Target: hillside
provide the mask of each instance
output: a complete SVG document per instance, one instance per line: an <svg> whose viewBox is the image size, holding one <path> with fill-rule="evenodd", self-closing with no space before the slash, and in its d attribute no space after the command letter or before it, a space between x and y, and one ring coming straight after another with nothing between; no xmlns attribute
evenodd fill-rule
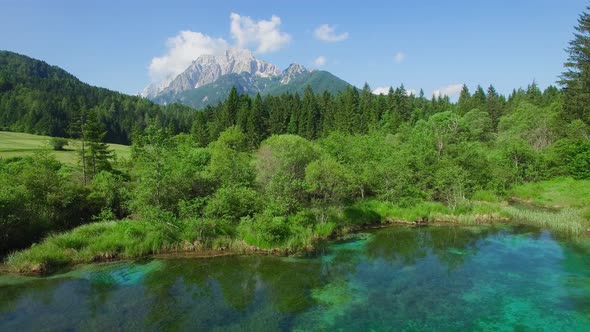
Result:
<svg viewBox="0 0 590 332"><path fill-rule="evenodd" d="M146 99L92 86L83 82L59 67L50 65L42 61L9 51L0 51L0 130L5 130L52 136L68 137L68 129L72 121L82 110L95 112L107 131L106 141L112 143L129 143L131 134L134 129L141 129L151 122L156 122L163 126L171 128L175 132L187 131L190 127L194 114L193 110L177 105L162 107Z"/></svg>

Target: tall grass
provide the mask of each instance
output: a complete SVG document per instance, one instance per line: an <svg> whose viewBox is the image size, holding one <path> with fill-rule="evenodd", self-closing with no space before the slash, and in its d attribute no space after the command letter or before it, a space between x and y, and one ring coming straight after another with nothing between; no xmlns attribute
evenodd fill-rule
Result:
<svg viewBox="0 0 590 332"><path fill-rule="evenodd" d="M420 202L412 206L401 206L373 199L369 199L357 203L345 209L341 215L333 216L333 219L337 220L339 224L345 224L361 226L378 223L407 222L425 221L432 222L452 222L466 224L473 224L486 223L500 220L507 217L498 204L466 201L461 204L458 208L454 210L439 202Z"/></svg>
<svg viewBox="0 0 590 332"><path fill-rule="evenodd" d="M133 258L155 253L174 248L177 243L165 232L142 222L125 220L117 222L103 222L84 225L62 234L51 235L41 242L26 250L10 254L6 263L13 269L20 272L37 272L41 273L53 271L62 267L76 263L87 262L118 258Z"/></svg>
<svg viewBox="0 0 590 332"><path fill-rule="evenodd" d="M559 234L569 236L578 236L585 232L590 226L590 222L583 217L578 209L566 208L560 210L556 212L526 209L522 209L512 206L505 206L503 209L510 215L513 221L514 221L537 226L551 230Z"/></svg>

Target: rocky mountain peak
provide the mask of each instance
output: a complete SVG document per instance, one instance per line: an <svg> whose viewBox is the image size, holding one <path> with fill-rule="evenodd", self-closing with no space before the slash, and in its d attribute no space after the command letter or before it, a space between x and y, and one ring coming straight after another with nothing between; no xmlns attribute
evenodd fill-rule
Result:
<svg viewBox="0 0 590 332"><path fill-rule="evenodd" d="M259 59L255 58L251 51L247 49L230 48L220 55L203 55L194 60L186 70L171 81L152 85L145 89L141 94L151 99L161 93L178 93L192 89L198 88L209 83L216 81L221 76L234 73L239 74L246 72L251 75L267 78L281 75L280 69L275 65Z"/></svg>
<svg viewBox="0 0 590 332"><path fill-rule="evenodd" d="M281 80L281 84L287 84L295 77L301 74L309 71L308 69L303 66L299 64L293 63L285 70L283 71Z"/></svg>

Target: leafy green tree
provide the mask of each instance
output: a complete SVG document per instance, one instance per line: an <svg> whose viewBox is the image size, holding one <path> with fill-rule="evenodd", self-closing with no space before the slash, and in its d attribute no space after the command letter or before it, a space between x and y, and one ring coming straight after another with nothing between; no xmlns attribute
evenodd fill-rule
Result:
<svg viewBox="0 0 590 332"><path fill-rule="evenodd" d="M466 200L466 181L465 177L466 171L459 166L455 165L451 162L444 162L438 165L435 175L434 173L435 194L435 198L446 203L454 211L462 202Z"/></svg>
<svg viewBox="0 0 590 332"><path fill-rule="evenodd" d="M304 183L305 177L305 169L309 163L319 158L319 153L314 145L310 142L298 136L292 135L275 135L264 141L255 155L256 179L267 201L267 205L272 205L278 215L287 215L295 212L306 203L307 197Z"/></svg>
<svg viewBox="0 0 590 332"><path fill-rule="evenodd" d="M251 216L257 211L259 204L259 197L256 191L251 188L240 186L233 186L231 185L222 187L215 192L208 201L207 205L204 212L205 216L210 218L228 220L228 221L237 222L243 217Z"/></svg>
<svg viewBox="0 0 590 332"><path fill-rule="evenodd" d="M218 140L214 142L211 148L211 160L208 168L211 175L221 186L226 186L239 185L248 186L254 182L254 171L251 165L251 156L246 152L248 148L248 141L246 136L237 126L233 126L222 132Z"/></svg>
<svg viewBox="0 0 590 332"><path fill-rule="evenodd" d="M318 206L320 211L317 219L320 223L324 223L328 217L328 207L342 203L350 195L352 185L351 177L347 169L336 161L330 158L322 158L312 162L305 168L305 180L308 192L312 195L312 199Z"/></svg>

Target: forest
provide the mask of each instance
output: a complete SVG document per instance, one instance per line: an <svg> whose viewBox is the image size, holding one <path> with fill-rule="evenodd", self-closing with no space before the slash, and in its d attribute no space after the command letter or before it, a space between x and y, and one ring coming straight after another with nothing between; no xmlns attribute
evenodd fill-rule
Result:
<svg viewBox="0 0 590 332"><path fill-rule="evenodd" d="M198 111L179 105L159 106L146 100L88 86L58 68L9 52L0 53L0 125L1 129L65 137L83 142L79 167L71 167L58 162L47 153L0 160L0 252L5 254L8 265L20 272L48 272L74 263L137 257L164 252L217 250L290 253L312 248L317 240L348 233L368 225L398 222L442 222L464 224L495 222L516 218L536 223L542 218L502 204L531 183L570 183L572 189L585 186L590 176L590 86L587 39L590 34L590 16L583 14L568 52L570 56L558 88L553 85L541 91L535 82L504 97L493 86L470 89L465 85L456 103L445 96L425 97L424 93L410 94L402 86L377 96L366 83L362 89L350 87L338 94L318 93L308 87L302 96L290 94L248 97L232 89L224 103ZM571 237L585 233L589 225L590 211L585 204L569 207L544 225ZM131 143L132 154L129 160L113 157L107 143ZM39 241L29 249L15 252Z"/></svg>

